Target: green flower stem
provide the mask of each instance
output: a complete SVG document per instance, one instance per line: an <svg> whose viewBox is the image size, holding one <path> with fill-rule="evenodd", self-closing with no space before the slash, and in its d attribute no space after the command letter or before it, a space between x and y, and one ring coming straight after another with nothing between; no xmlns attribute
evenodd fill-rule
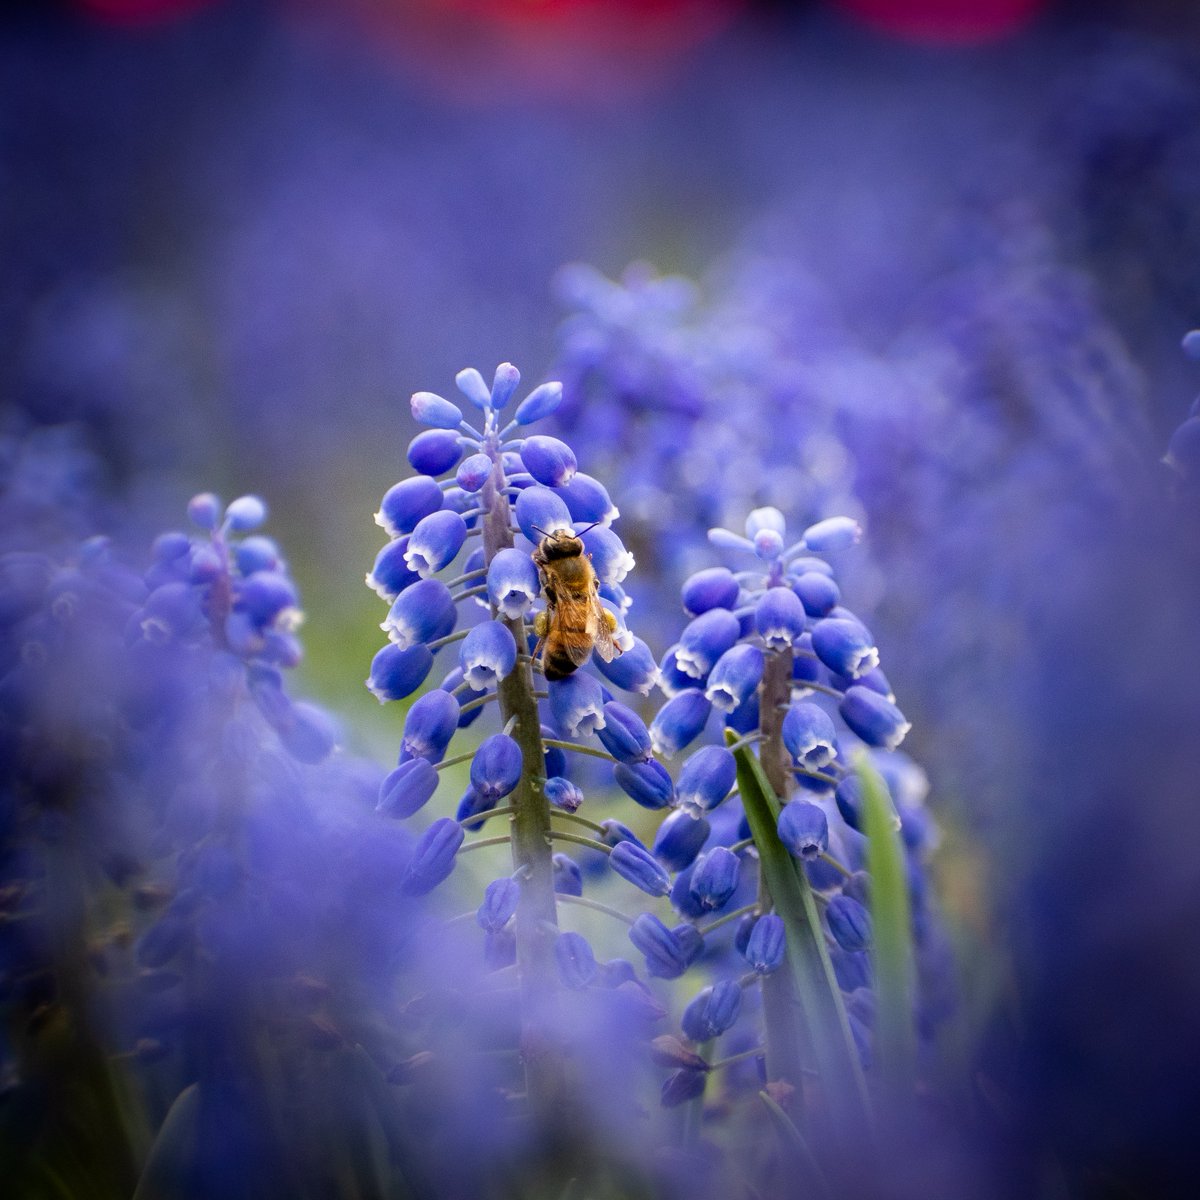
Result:
<svg viewBox="0 0 1200 1200"><path fill-rule="evenodd" d="M757 902L737 909L716 919L705 926L697 928L701 935L706 936L712 931L741 917L759 910L759 906Z"/></svg>
<svg viewBox="0 0 1200 1200"><path fill-rule="evenodd" d="M487 694L460 706L460 716L465 713L473 711L499 699L499 691ZM472 752L472 757L474 756L474 752Z"/></svg>
<svg viewBox="0 0 1200 1200"><path fill-rule="evenodd" d="M728 747L732 752L743 747L758 743L763 740L763 734L753 732L740 737L732 746Z"/></svg>
<svg viewBox="0 0 1200 1200"><path fill-rule="evenodd" d="M844 693L834 688L828 686L805 680L797 683L797 687L801 689L815 691L840 700L844 698Z"/></svg>
<svg viewBox="0 0 1200 1200"><path fill-rule="evenodd" d="M460 846L458 851L459 855L475 850L486 847L513 843L514 839L510 834L498 835L485 838L466 841Z"/></svg>
<svg viewBox="0 0 1200 1200"><path fill-rule="evenodd" d="M478 698L461 706L460 715L482 707L495 700L501 700L501 710L507 720L509 715L505 711L505 706L502 699L505 681L502 681L498 691ZM548 693L544 692L531 691L533 700L548 698ZM516 673L516 667L509 677ZM516 739L519 745L521 739ZM533 709L536 713L536 704Z"/></svg>
<svg viewBox="0 0 1200 1200"><path fill-rule="evenodd" d="M478 751L474 749L444 760L438 764L434 764L434 770L439 772L443 770L463 763L472 761Z"/></svg>
<svg viewBox="0 0 1200 1200"><path fill-rule="evenodd" d="M582 827L588 828L602 836L607 832L602 825L578 814L551 806L551 816L576 823Z"/></svg>
<svg viewBox="0 0 1200 1200"><path fill-rule="evenodd" d="M468 572L448 581L447 588L454 588L481 578L485 577L487 573L487 567Z"/></svg>
<svg viewBox="0 0 1200 1200"><path fill-rule="evenodd" d="M557 898L558 902L571 904L587 908L604 913L631 927L634 923L634 919L628 916L617 909L588 898L564 894L559 894Z"/></svg>
<svg viewBox="0 0 1200 1200"><path fill-rule="evenodd" d="M818 780L835 788L839 782L839 778L805 768L793 766L793 772Z"/></svg>
<svg viewBox="0 0 1200 1200"><path fill-rule="evenodd" d="M819 857L823 861L834 868L847 878L851 878L853 874L845 865L826 852L822 852Z"/></svg>
<svg viewBox="0 0 1200 1200"><path fill-rule="evenodd" d="M556 747L566 751L570 751L593 757L600 758L614 763L618 761L606 751L572 742L548 738L544 740L544 745L548 747Z"/></svg>
<svg viewBox="0 0 1200 1200"><path fill-rule="evenodd" d="M462 629L426 644L430 651L435 651L444 646L465 639L470 632L470 629Z"/></svg>
<svg viewBox="0 0 1200 1200"><path fill-rule="evenodd" d="M710 1065L710 1071L720 1070L749 1059L764 1057L766 1053L764 1047L758 1046L742 1052L729 1056Z"/></svg>
<svg viewBox="0 0 1200 1200"><path fill-rule="evenodd" d="M483 813L463 818L460 823L467 827L482 823L492 818L505 815L511 815L517 811L512 805L489 810ZM550 813L552 818L556 817L574 822L601 834L605 833L603 827L588 819L562 809L551 807Z"/></svg>
<svg viewBox="0 0 1200 1200"><path fill-rule="evenodd" d="M594 839L558 830L551 830L548 836L554 840L567 841L582 845L605 854L611 854L613 848Z"/></svg>

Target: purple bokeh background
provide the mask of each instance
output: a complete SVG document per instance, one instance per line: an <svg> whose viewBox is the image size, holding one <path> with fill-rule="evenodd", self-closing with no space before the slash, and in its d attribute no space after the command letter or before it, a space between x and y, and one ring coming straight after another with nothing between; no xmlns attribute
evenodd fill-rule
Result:
<svg viewBox="0 0 1200 1200"><path fill-rule="evenodd" d="M308 684L359 724L367 747L395 734L360 693L377 618L359 581L375 550L368 513L401 470L411 390L447 387L460 366L516 361L534 383L559 354L551 279L563 262L590 261L612 277L637 258L700 278L711 300L753 263L782 264L806 280L803 304L784 290L765 316L783 340L844 364L859 482L882 581L876 625L923 757L965 847L945 886L981 950L967 971L997 976L975 1082L998 1114L992 1175L999 1194L1025 1194L1061 1176L1091 1195L1139 1181L1145 1195L1176 1194L1188 1166L1200 976L1194 936L1200 869L1195 859L1197 514L1155 463L1198 383L1177 342L1200 318L1200 36L1170 7L1057 5L1014 37L954 49L890 40L820 6L760 6L608 87L542 89L499 65L463 95L439 85L456 64L418 63L369 27L256 4L226 4L140 28L106 25L63 9L30 8L0 26L0 378L5 495L20 499L6 545L36 545L65 506L75 533L101 528L135 539L175 522L183 500L200 487L265 494L310 610Z"/></svg>

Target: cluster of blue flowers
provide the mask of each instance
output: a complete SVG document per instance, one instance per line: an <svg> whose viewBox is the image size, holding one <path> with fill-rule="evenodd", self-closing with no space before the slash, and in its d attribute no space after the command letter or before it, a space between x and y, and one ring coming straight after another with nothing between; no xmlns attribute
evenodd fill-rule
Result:
<svg viewBox="0 0 1200 1200"><path fill-rule="evenodd" d="M569 753L608 754L567 740L594 734L611 752L637 755L624 747L639 736L640 720L584 669L535 687L542 665L530 654L535 606L541 605L542 583L531 552L560 531L579 537L595 578L595 602L615 631L616 658L594 660L607 683L644 695L658 679L649 649L624 626L629 600L622 585L634 561L611 526L619 514L602 483L578 470L575 454L565 442L545 435L511 436L557 410L562 395L559 383L542 384L517 405L512 420L503 424L499 414L520 384L516 368L502 363L490 388L473 368L458 374L459 390L484 415L481 430L469 424L456 404L423 391L412 397L413 416L431 428L413 438L407 457L419 474L399 482L384 495L376 521L391 535L368 576L368 584L391 603L383 627L390 641L373 659L367 685L382 702L408 697L427 679L438 651L453 644L458 658L437 689L422 695L407 709L398 766L383 782L378 809L393 817L412 817L437 790L440 769L470 760L470 781L453 818L438 818L426 830L407 887L429 891L452 870L466 830L479 828L489 814L516 811L514 795L524 780L545 812L605 839L596 843L606 853L622 840L617 822L602 826L577 815L584 793L570 777ZM492 962L516 953L510 926L525 879L498 879L489 889L479 914ZM457 731L472 725L494 700L502 727L474 749L449 759L445 756ZM581 874L567 854L546 852L549 871L566 889ZM565 942L570 977L578 984L588 959L576 942ZM455 561L476 535L482 543ZM624 852L611 860L619 870ZM555 830L554 837L580 837Z"/></svg>
<svg viewBox="0 0 1200 1200"><path fill-rule="evenodd" d="M870 1067L873 1017L870 878L866 873L862 786L853 760L860 747L882 772L902 834L922 991L918 1010L905 1018L931 1037L952 996L952 975L924 868L937 834L924 808L924 774L897 749L908 730L865 624L844 606L829 558L859 541L860 525L846 516L821 520L790 545L780 510L760 507L748 516L745 536L713 528L710 541L747 558L746 570L706 567L686 579L681 600L690 620L658 664L647 643L627 630L625 580L634 560L611 526L619 514L602 484L579 471L574 450L558 439L523 430L560 406L560 385L544 383L519 404L508 423L499 415L518 387L516 369L503 363L490 386L471 368L456 378L461 393L484 415L478 428L457 404L425 391L412 396L413 417L428 427L408 447L415 474L388 489L376 519L391 536L366 580L391 606L382 626L390 641L375 655L367 685L381 701L403 700L421 688L442 648L458 648L440 683L407 707L397 766L382 783L377 810L390 817L412 818L433 798L446 769L469 763L469 781L453 816L438 816L425 828L401 887L414 894L430 892L476 847L511 845L514 870L483 885L475 921L483 932L482 958L493 972L516 965L523 1003L545 1018L547 991L616 996L652 1021L680 1002L679 1034L659 1034L642 1055L670 1072L660 1088L663 1106L698 1103L715 1071L737 1087L799 1087L812 1061L776 1070L762 1018L757 984L777 973L787 954L788 930L755 870L760 851L739 797L739 751L758 755L781 807L771 835L801 868L823 912L817 938L845 1002L845 1016L862 1064ZM546 681L531 640L563 618L551 599L554 580L533 554L556 534L579 538L595 575L595 600L617 633L617 656L592 653L590 665ZM623 922L643 965L597 955L588 936L558 927L560 904L600 910ZM610 803L616 789L663 819L645 840L619 819L596 820L582 812ZM448 758L455 737L495 704L498 729ZM675 775L665 765L718 724L727 741L693 750ZM466 838L500 815L509 817L504 835ZM657 906L630 916L627 900L640 891ZM731 1051L721 1062L711 1056L711 1043L728 1033ZM678 990L699 972L712 980L688 997ZM577 765L607 761L611 783ZM528 1071L531 1059L528 1013L521 1048ZM656 996L649 981L685 981ZM656 688L666 697L655 713L646 712ZM558 848L563 841L583 847L573 858ZM637 891L620 893L614 875Z"/></svg>
<svg viewBox="0 0 1200 1200"><path fill-rule="evenodd" d="M882 672L874 639L860 620L840 603L840 592L827 558L859 540L858 523L842 517L821 521L788 546L782 513L768 507L751 512L742 536L722 528L710 531L712 544L745 557L751 569L705 568L686 580L680 596L690 620L663 658L662 687L668 698L649 727L654 751L669 759L692 746L715 721L735 748L754 744L782 805L777 818L777 837L802 867L823 908L824 932L838 985L847 995L849 1023L864 1064L871 1061L870 877L866 874L862 784L852 762L858 749L868 750L887 785L908 854L915 941L924 983L921 1014L927 1035L945 1015L954 983L929 895L925 865L936 831L924 805L925 775L898 748L909 728ZM732 958L709 952L714 971L734 971L741 955L760 977L780 967L784 928L761 888L752 900L741 874L760 855L738 795L736 757L727 745L705 744L688 755L674 783L653 794L642 780L618 774L618 780L636 800L674 808L658 829L652 852L675 873L669 899L680 916L693 923L670 932L648 913L638 920L656 927L658 941L646 952L650 973L666 973L664 963L686 961L695 924L717 913L705 932L738 918ZM683 1015L683 1032L694 1043L707 1041L735 1024L741 992L754 977L725 980L700 992ZM703 1089L702 1078L686 1067L687 1085L672 1077L664 1093L673 1097Z"/></svg>

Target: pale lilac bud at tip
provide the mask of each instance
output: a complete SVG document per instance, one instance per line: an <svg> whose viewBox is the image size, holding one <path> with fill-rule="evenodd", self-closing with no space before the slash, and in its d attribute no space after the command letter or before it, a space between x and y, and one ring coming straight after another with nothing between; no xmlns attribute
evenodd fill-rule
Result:
<svg viewBox="0 0 1200 1200"><path fill-rule="evenodd" d="M437 394L425 391L413 393L410 402L411 412L414 420L421 424L440 429L456 430L463 419L463 414L457 406Z"/></svg>
<svg viewBox="0 0 1200 1200"><path fill-rule="evenodd" d="M465 368L456 374L455 383L459 390L470 403L480 410L486 410L491 404L491 389L486 385L480 372L474 368Z"/></svg>
<svg viewBox="0 0 1200 1200"><path fill-rule="evenodd" d="M804 544L808 550L817 553L836 552L857 544L861 539L863 530L858 522L848 517L832 517L817 523L805 530L803 537Z"/></svg>

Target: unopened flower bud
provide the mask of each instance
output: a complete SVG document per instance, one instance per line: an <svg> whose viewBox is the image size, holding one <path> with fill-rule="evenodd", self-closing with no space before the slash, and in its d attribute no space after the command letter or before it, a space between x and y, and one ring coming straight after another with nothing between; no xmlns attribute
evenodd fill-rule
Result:
<svg viewBox="0 0 1200 1200"><path fill-rule="evenodd" d="M827 850L829 833L827 819L822 809L815 805L801 800L793 800L782 809L778 819L778 834L785 847L796 857L803 859L814 859Z"/></svg>
<svg viewBox="0 0 1200 1200"><path fill-rule="evenodd" d="M765 975L774 972L782 963L786 948L784 920L774 913L768 913L754 921L743 955L757 973Z"/></svg>
<svg viewBox="0 0 1200 1200"><path fill-rule="evenodd" d="M670 805L675 795L673 782L669 774L661 764L653 759L632 764L618 763L613 766L613 779L629 796L642 806L651 809L660 809Z"/></svg>
<svg viewBox="0 0 1200 1200"><path fill-rule="evenodd" d="M453 430L428 429L417 435L409 444L407 455L410 465L422 475L435 477L454 468L460 459L462 451L460 436Z"/></svg>
<svg viewBox="0 0 1200 1200"><path fill-rule="evenodd" d="M422 519L441 509L443 505L443 494L437 483L427 475L419 475L399 482L388 489L381 502L379 511L375 515L375 520L392 538L411 533Z"/></svg>
<svg viewBox="0 0 1200 1200"><path fill-rule="evenodd" d="M727 980L705 988L687 1005L681 1020L681 1026L685 1035L694 1043L704 1043L727 1031L735 1023L741 1009L742 991L736 982Z"/></svg>
<svg viewBox="0 0 1200 1200"><path fill-rule="evenodd" d="M689 689L676 694L659 710L650 727L651 744L655 753L669 758L695 740L704 729L712 710L711 702L697 689Z"/></svg>
<svg viewBox="0 0 1200 1200"><path fill-rule="evenodd" d="M525 468L538 484L553 488L567 484L577 471L577 459L571 447L557 438L541 435L534 435L525 439L520 451L522 462Z"/></svg>
<svg viewBox="0 0 1200 1200"><path fill-rule="evenodd" d="M631 764L649 761L651 757L651 745L649 732L640 717L628 707L612 700L603 706L604 724L595 733L605 747L620 763Z"/></svg>
<svg viewBox="0 0 1200 1200"><path fill-rule="evenodd" d="M684 765L676 788L677 804L691 816L698 817L722 803L736 782L736 760L729 750L721 746L705 746L693 753Z"/></svg>
<svg viewBox="0 0 1200 1200"><path fill-rule="evenodd" d="M653 854L672 870L681 871L693 862L707 839L710 829L708 821L703 818L697 818L682 810L677 810L669 815L660 825L653 844Z"/></svg>
<svg viewBox="0 0 1200 1200"><path fill-rule="evenodd" d="M726 847L717 846L706 853L695 865L690 888L692 894L706 910L716 910L725 905L736 890L739 881L740 865L738 857Z"/></svg>
<svg viewBox="0 0 1200 1200"><path fill-rule="evenodd" d="M513 738L500 732L488 738L482 743L472 759L470 773L471 783L478 792L494 801L507 796L517 785L521 777L523 762L521 749Z"/></svg>
<svg viewBox="0 0 1200 1200"><path fill-rule="evenodd" d="M416 757L403 762L385 778L381 785L376 811L386 816L397 818L407 817L419 810L434 794L438 785L438 775L429 760L423 757Z"/></svg>
<svg viewBox="0 0 1200 1200"><path fill-rule="evenodd" d="M839 706L839 711L848 726L868 745L889 750L897 749L911 727L897 706L874 690L855 685L849 688Z"/></svg>
<svg viewBox="0 0 1200 1200"><path fill-rule="evenodd" d="M433 428L447 430L457 430L463 419L463 414L457 406L437 394L425 391L413 393L410 402L410 406L413 419L419 423Z"/></svg>
<svg viewBox="0 0 1200 1200"><path fill-rule="evenodd" d="M668 893L671 885L669 876L653 855L632 841L622 841L615 846L609 856L609 864L617 873L651 896L662 896Z"/></svg>
<svg viewBox="0 0 1200 1200"><path fill-rule="evenodd" d="M843 894L832 898L826 909L826 919L830 931L839 945L845 950L855 952L866 950L871 944L872 925L870 914L861 903Z"/></svg>
<svg viewBox="0 0 1200 1200"><path fill-rule="evenodd" d="M484 899L477 911L477 923L486 931L493 931L503 929L515 914L520 894L519 884L513 879L505 877L491 882L485 890Z"/></svg>
<svg viewBox="0 0 1200 1200"><path fill-rule="evenodd" d="M422 895L432 890L452 872L455 865L457 851L464 838L464 830L457 821L449 818L440 818L431 825L419 839L412 858L401 881L401 891L407 895Z"/></svg>
<svg viewBox="0 0 1200 1200"><path fill-rule="evenodd" d="M552 856L554 887L556 893L567 895L582 896L583 891L582 880L582 874L577 863L567 855L561 853L557 853Z"/></svg>
<svg viewBox="0 0 1200 1200"><path fill-rule="evenodd" d="M578 990L585 988L595 980L597 973L597 964L591 947L583 936L574 932L565 932L559 934L556 940L554 950L560 978L567 987Z"/></svg>

